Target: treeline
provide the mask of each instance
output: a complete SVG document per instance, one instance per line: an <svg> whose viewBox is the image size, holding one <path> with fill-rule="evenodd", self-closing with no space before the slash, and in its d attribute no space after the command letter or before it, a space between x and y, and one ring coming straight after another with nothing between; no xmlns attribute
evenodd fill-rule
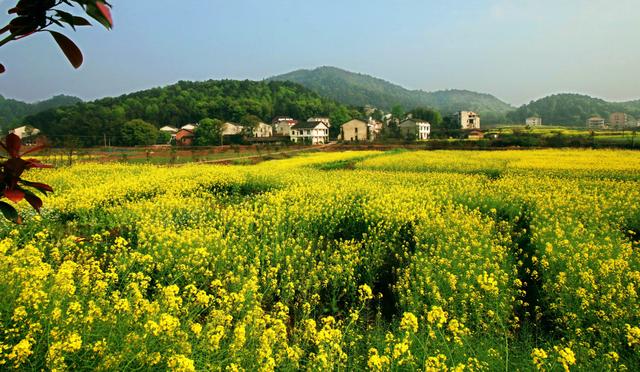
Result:
<svg viewBox="0 0 640 372"><path fill-rule="evenodd" d="M63 145L72 141L74 146L93 146L102 144L106 137L112 145L128 145L130 140L123 135L122 126L132 120L139 119L151 124L157 128L167 125L179 127L188 123L195 123L204 118L214 118L224 121L243 122L248 117L256 117L269 124L273 117L281 115L303 120L313 116L325 116L330 118L333 123L342 123L353 117L358 117L362 114L357 110L324 98L297 84L289 82L265 82L226 80L215 81L211 80L204 82L190 82L182 81L170 86L142 91L113 98L106 98L91 102L48 110L26 117L24 122L37 128L55 145Z"/></svg>
<svg viewBox="0 0 640 372"><path fill-rule="evenodd" d="M62 106L72 105L81 101L81 99L76 97L63 95L58 95L46 100L38 102L32 104L13 99L7 99L0 95L0 130L5 131L12 128L10 127L21 125L23 120L26 116L40 112L45 110Z"/></svg>
<svg viewBox="0 0 640 372"><path fill-rule="evenodd" d="M588 118L595 116L599 116L608 120L609 115L614 112L624 112L637 118L640 117L640 101L615 103L584 95L576 94L558 94L549 96L522 106L516 110L509 113L507 116L510 122L519 123L523 122L529 117L536 115L542 117L544 123L574 126L584 126Z"/></svg>

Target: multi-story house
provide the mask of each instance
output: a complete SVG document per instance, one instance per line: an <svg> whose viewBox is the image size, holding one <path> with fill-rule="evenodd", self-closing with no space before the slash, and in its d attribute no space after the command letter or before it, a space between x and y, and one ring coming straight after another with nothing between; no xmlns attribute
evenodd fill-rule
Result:
<svg viewBox="0 0 640 372"><path fill-rule="evenodd" d="M456 119L459 124L461 129L465 130L472 129L480 129L480 117L477 113L469 111L461 111L455 114Z"/></svg>
<svg viewBox="0 0 640 372"><path fill-rule="evenodd" d="M291 133L290 137L292 142L306 144L325 144L329 142L329 128L324 122L302 122L295 125L291 128Z"/></svg>
<svg viewBox="0 0 640 372"><path fill-rule="evenodd" d="M431 125L429 122L422 120L410 118L403 121L399 124L399 128L403 138L409 139L422 140L426 140L429 138L431 130Z"/></svg>

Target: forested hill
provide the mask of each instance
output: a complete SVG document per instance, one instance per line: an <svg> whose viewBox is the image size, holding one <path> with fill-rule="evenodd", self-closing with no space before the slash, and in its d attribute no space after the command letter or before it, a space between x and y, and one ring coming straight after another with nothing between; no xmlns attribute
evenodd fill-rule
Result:
<svg viewBox="0 0 640 372"><path fill-rule="evenodd" d="M49 109L64 106L72 105L81 101L81 99L76 97L64 95L58 95L46 100L38 102L32 104L12 99L7 99L0 95L0 130L4 132L14 126L22 125L22 120L28 115L34 114Z"/></svg>
<svg viewBox="0 0 640 372"><path fill-rule="evenodd" d="M381 79L367 75L355 73L332 67L320 67L312 70L300 70L266 79L274 81L292 81L303 85L321 95L349 105L360 106L370 105L385 110L390 110L394 105L399 105L408 110L418 107L432 107L446 114L462 110L471 110L484 113L504 114L513 109L513 107L491 95L462 90L450 90L431 92L426 92L419 90L409 90Z"/></svg>
<svg viewBox="0 0 640 372"><path fill-rule="evenodd" d="M640 101L620 102L608 102L601 99L579 94L556 94L532 102L519 108L508 115L509 119L513 122L523 122L528 117L535 115L542 117L544 123L551 124L578 126L584 126L587 118L597 115L606 119L613 112L624 112L637 118L640 118Z"/></svg>
<svg viewBox="0 0 640 372"><path fill-rule="evenodd" d="M134 119L142 119L158 127L169 125L178 127L188 123L197 122L204 118L213 118L229 121L242 122L250 115L269 123L274 116L284 115L299 119L304 119L314 116L329 116L333 122L341 123L359 114L345 105L320 96L298 84L287 82L262 82L227 80L211 81L193 82L182 81L170 86L146 90L113 98L106 98L73 106L44 111L26 118L24 122L39 129L52 140L59 142L65 139L72 139L83 145L96 145L102 143L104 136L118 137L122 123Z"/></svg>

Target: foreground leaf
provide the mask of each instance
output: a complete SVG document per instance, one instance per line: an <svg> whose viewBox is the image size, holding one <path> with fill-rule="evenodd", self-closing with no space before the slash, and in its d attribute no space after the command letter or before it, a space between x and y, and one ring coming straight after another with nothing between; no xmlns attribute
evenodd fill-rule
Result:
<svg viewBox="0 0 640 372"><path fill-rule="evenodd" d="M30 205L38 212L40 212L40 210L43 204L43 201L37 196L32 192L27 190L24 190L24 192L25 198Z"/></svg>
<svg viewBox="0 0 640 372"><path fill-rule="evenodd" d="M49 31L54 39L70 62L75 68L79 68L83 62L83 56L80 50L73 41L64 35L60 33L53 31Z"/></svg>
<svg viewBox="0 0 640 372"><path fill-rule="evenodd" d="M8 199L15 203L17 203L24 199L25 195L25 194L22 190L16 189L5 189L4 192L4 196Z"/></svg>
<svg viewBox="0 0 640 372"><path fill-rule="evenodd" d="M22 223L21 222L21 219L17 212L17 210L12 206L5 202L1 201L0 202L0 210L6 219L18 224Z"/></svg>

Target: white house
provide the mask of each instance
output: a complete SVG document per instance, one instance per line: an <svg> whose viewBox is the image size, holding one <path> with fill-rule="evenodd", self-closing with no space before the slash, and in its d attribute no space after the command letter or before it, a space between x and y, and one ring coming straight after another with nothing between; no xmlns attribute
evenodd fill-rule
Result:
<svg viewBox="0 0 640 372"><path fill-rule="evenodd" d="M273 128L269 125L265 123L261 122L260 122L252 129L252 133L254 137L261 137L259 138L267 137L271 137L273 134Z"/></svg>
<svg viewBox="0 0 640 372"><path fill-rule="evenodd" d="M384 123L380 121L376 120L375 120L370 117L368 121L368 125L370 133L370 140L375 140L380 134L381 133L384 126Z"/></svg>
<svg viewBox="0 0 640 372"><path fill-rule="evenodd" d="M21 139L36 135L40 133L40 130L36 128L29 126L25 125L11 130L8 132L16 135Z"/></svg>
<svg viewBox="0 0 640 372"><path fill-rule="evenodd" d="M302 122L295 125L291 128L291 135L290 135L292 142L299 143L314 144L326 144L329 140L329 128L324 122Z"/></svg>
<svg viewBox="0 0 640 372"><path fill-rule="evenodd" d="M187 131L192 131L192 132L197 128L197 124L187 124L183 126L179 129L189 130Z"/></svg>
<svg viewBox="0 0 640 372"><path fill-rule="evenodd" d="M163 126L163 127L159 129L162 132L170 133L174 134L178 132L178 129L174 127L168 126Z"/></svg>
<svg viewBox="0 0 640 372"><path fill-rule="evenodd" d="M597 116L596 116L589 118L586 123L588 129L602 129L606 127L605 120L604 118Z"/></svg>
<svg viewBox="0 0 640 372"><path fill-rule="evenodd" d="M291 127L298 123L297 121L291 118L285 117L279 117L273 120L273 129L276 135L281 136L290 136Z"/></svg>
<svg viewBox="0 0 640 372"><path fill-rule="evenodd" d="M331 123L329 118L323 117L312 117L308 119L307 122L314 123L322 123L326 125L329 129L331 127Z"/></svg>
<svg viewBox="0 0 640 372"><path fill-rule="evenodd" d="M542 124L542 118L541 118L537 116L533 116L526 119L526 125L531 127L536 126L541 126Z"/></svg>
<svg viewBox="0 0 640 372"><path fill-rule="evenodd" d="M370 132L368 123L360 120L355 119L347 122L341 125L340 130L340 139L343 141L359 142L368 141L370 137Z"/></svg>
<svg viewBox="0 0 640 372"><path fill-rule="evenodd" d="M404 138L414 138L417 140L426 140L429 138L431 130L431 125L429 122L422 120L414 119L410 118L403 121L398 126Z"/></svg>
<svg viewBox="0 0 640 372"><path fill-rule="evenodd" d="M244 128L240 125L235 123L230 122L226 122L223 124L222 131L222 135L235 135L240 134L242 133Z"/></svg>
<svg viewBox="0 0 640 372"><path fill-rule="evenodd" d="M477 113L469 111L461 111L455 114L456 119L459 123L460 129L466 130L471 129L480 129L480 117Z"/></svg>

